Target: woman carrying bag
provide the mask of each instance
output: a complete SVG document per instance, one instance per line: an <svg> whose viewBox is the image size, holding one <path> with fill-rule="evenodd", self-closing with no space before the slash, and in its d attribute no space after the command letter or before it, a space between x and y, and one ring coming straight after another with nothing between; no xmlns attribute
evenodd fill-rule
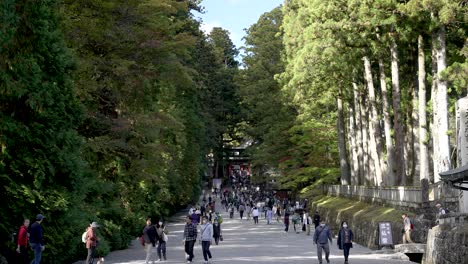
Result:
<svg viewBox="0 0 468 264"><path fill-rule="evenodd" d="M352 249L353 234L352 230L348 227L348 225L346 221L341 222L341 227L339 231L338 236L337 243L340 250L343 250L345 259L345 264L348 264L348 260L350 249L351 247Z"/></svg>
<svg viewBox="0 0 468 264"><path fill-rule="evenodd" d="M157 252L158 254L158 262L160 262L163 258L165 262L167 260L166 255L166 243L168 239L167 234L169 233L168 232L165 225L160 221L157 226L158 242Z"/></svg>

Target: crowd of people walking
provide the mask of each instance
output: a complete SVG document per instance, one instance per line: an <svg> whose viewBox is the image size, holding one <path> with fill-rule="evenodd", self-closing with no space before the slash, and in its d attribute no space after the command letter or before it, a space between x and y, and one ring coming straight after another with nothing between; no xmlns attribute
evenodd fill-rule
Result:
<svg viewBox="0 0 468 264"><path fill-rule="evenodd" d="M348 264L350 252L353 247L354 233L346 220L341 223L339 230L332 232L331 228L320 215L318 211L309 214L308 200L297 201L291 204L287 199L280 199L276 197L272 193L244 187L235 187L221 191L215 188L209 194L207 190L202 197L200 203L191 206L185 219L185 225L182 239L187 263L192 263L197 253L193 251L198 241L201 247L201 253L205 264L211 263L212 259L217 257L211 251L212 244L219 245L223 239L223 210L227 213L230 219L238 219L242 224L256 226L261 224L270 225L284 224L284 232L289 234L291 221L292 222L294 233L312 237L310 242L316 245L318 262L322 264L324 259L326 263L330 263L330 245L333 241L333 233L337 236L336 242L337 246L343 253L344 263ZM42 223L45 217L41 214L37 214L35 221L31 226L29 219L25 219L18 232L17 252L20 259L19 263L28 263L39 264L45 247L42 228ZM166 245L168 240L168 230L162 220L153 225L151 218L147 218L140 239L141 244L145 249L145 264L167 261ZM83 234L83 239L88 253L85 264L92 264L97 260L100 264L101 258L96 258L96 249L100 239L97 234L98 222L92 222ZM412 243L411 234L414 227L412 221L407 215L403 213L403 243ZM30 247L35 255L31 263L28 257L28 251ZM445 210L438 204L439 215L446 214Z"/></svg>
<svg viewBox="0 0 468 264"><path fill-rule="evenodd" d="M270 225L275 222L284 224L284 232L289 232L290 221L292 221L295 234L304 233L307 237L312 234L312 240L317 248L317 257L320 263L322 263L324 253L326 262L330 263L330 243L332 243L332 231L325 221L321 219L318 210L313 215L309 215L307 200L299 201L292 204L286 199L277 199L272 193L255 190L244 187L239 188L226 189L222 192L214 191L210 194L205 194L202 199L201 204L193 205L189 210L184 231L183 240L187 263L192 263L195 257L194 247L198 238L201 247L204 263L211 263L213 256L210 247L213 241L217 246L222 238L222 225L223 219L220 212L222 209L228 214L230 219L238 219L246 224L250 222L254 225L258 225L262 217L266 225ZM343 251L344 263L348 264L349 255L351 250L354 236L352 229L349 227L347 222L343 222L337 234L338 238L336 242L339 249ZM220 200L221 207L215 208L216 200Z"/></svg>

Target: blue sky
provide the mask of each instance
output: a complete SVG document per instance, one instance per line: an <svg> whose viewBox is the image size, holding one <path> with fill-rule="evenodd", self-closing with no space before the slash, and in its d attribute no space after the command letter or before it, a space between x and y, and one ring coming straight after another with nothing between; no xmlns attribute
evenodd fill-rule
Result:
<svg viewBox="0 0 468 264"><path fill-rule="evenodd" d="M196 17L200 17L203 22L202 29L207 33L209 33L213 27L221 27L228 30L231 34L231 38L237 48L241 47L244 44L242 39L245 34L244 29L248 28L257 21L262 14L269 11L283 3L283 0L203 0L202 4L205 8L205 14L195 13Z"/></svg>

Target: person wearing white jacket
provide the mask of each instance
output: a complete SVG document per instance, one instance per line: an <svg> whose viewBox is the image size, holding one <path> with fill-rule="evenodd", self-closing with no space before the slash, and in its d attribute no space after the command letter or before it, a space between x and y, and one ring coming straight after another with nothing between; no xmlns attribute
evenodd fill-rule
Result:
<svg viewBox="0 0 468 264"><path fill-rule="evenodd" d="M202 219L202 224L200 227L200 232L202 247L203 256L205 261L205 264L209 263L212 258L211 252L210 251L210 247L211 241L213 237L213 228L212 223L208 221L208 217L204 216Z"/></svg>
<svg viewBox="0 0 468 264"><path fill-rule="evenodd" d="M254 221L255 224L258 224L258 218L260 213L257 207L254 207L252 210L252 214Z"/></svg>

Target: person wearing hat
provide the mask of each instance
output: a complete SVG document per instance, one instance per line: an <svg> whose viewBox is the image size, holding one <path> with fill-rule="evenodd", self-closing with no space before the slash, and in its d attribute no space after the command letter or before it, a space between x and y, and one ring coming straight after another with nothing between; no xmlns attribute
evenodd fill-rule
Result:
<svg viewBox="0 0 468 264"><path fill-rule="evenodd" d="M99 226L96 222L92 222L88 228L87 227L86 242L86 248L88 249L88 253L86 261L87 264L93 264L94 260L94 255L98 241L99 241L98 237L96 235L96 230Z"/></svg>
<svg viewBox="0 0 468 264"><path fill-rule="evenodd" d="M40 264L42 254L42 250L43 252L45 248L43 237L43 232L41 224L44 218L45 218L42 214L38 214L36 217L36 222L33 223L30 228L30 235L29 239L31 246L32 249L34 253L34 258L33 262L30 263L32 264Z"/></svg>

